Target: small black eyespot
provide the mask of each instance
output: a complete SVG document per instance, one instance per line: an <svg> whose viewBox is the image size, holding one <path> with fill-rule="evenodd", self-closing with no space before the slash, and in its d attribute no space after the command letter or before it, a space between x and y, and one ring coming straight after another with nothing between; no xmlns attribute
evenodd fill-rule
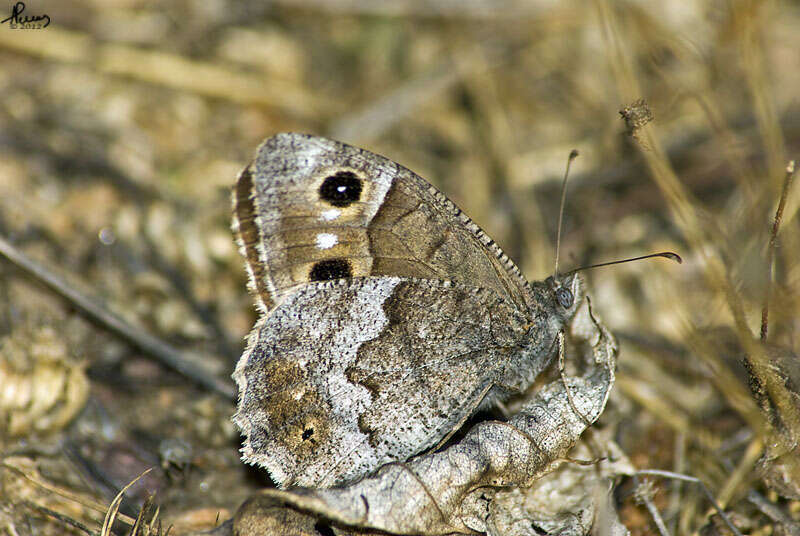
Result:
<svg viewBox="0 0 800 536"><path fill-rule="evenodd" d="M322 199L335 207L346 207L360 199L363 187L362 180L354 173L350 171L339 171L333 175L326 177L319 189L319 194Z"/></svg>
<svg viewBox="0 0 800 536"><path fill-rule="evenodd" d="M574 302L574 297L572 293L569 289L562 287L555 290L555 295L557 300L560 305L566 309L570 308Z"/></svg>
<svg viewBox="0 0 800 536"><path fill-rule="evenodd" d="M328 259L315 263L309 274L310 281L323 281L347 278L352 277L352 271L350 263L344 259Z"/></svg>
<svg viewBox="0 0 800 536"><path fill-rule="evenodd" d="M313 436L314 432L313 428L308 428L303 431L302 435L302 439L304 440L308 440L309 439Z"/></svg>
<svg viewBox="0 0 800 536"><path fill-rule="evenodd" d="M314 529L319 536L335 536L335 533L329 524L321 520L315 523Z"/></svg>

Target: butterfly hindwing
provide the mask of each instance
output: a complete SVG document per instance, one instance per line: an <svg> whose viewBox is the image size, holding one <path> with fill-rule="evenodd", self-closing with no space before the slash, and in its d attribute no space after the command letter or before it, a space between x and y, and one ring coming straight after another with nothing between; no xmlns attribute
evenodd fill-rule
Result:
<svg viewBox="0 0 800 536"><path fill-rule="evenodd" d="M490 289L478 289L439 281L370 276L309 285L291 295L255 326L248 349L234 375L240 387L240 404L235 420L248 437L243 450L246 460L266 466L278 484L326 487L356 478L386 462L404 459L439 442L455 425L474 410L503 369L504 358L524 345L529 321Z"/></svg>

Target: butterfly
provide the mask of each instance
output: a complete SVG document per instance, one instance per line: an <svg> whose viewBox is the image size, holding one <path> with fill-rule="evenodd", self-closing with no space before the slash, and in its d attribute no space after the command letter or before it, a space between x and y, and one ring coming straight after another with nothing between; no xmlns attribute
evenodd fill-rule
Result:
<svg viewBox="0 0 800 536"><path fill-rule="evenodd" d="M559 334L572 317L582 298L581 279L574 274L529 283L500 247L442 193L412 171L382 156L322 137L289 133L268 138L258 149L254 160L241 172L233 191L233 229L249 275L249 285L260 313L233 375L240 392L234 420L244 436L243 460L266 468L278 486L328 487L350 483L386 463L399 462L444 443L481 406L524 391L557 354Z"/></svg>

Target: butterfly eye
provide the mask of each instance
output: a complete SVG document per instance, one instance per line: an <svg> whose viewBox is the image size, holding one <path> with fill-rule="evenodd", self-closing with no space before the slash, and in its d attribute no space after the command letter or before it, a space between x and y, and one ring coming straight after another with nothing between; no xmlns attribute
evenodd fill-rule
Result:
<svg viewBox="0 0 800 536"><path fill-rule="evenodd" d="M555 290L555 295L557 300L560 305L566 309L570 308L574 302L574 297L571 291L563 287L561 287Z"/></svg>

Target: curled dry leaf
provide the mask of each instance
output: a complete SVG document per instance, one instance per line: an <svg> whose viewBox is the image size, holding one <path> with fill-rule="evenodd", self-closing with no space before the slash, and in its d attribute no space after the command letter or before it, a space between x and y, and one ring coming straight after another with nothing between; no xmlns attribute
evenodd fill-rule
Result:
<svg viewBox="0 0 800 536"><path fill-rule="evenodd" d="M50 324L39 325L32 322L19 325L11 334L0 338L0 445L4 438L27 436L34 433L51 433L64 428L83 408L89 395L89 381L85 372L85 364L71 356L66 342Z"/></svg>
<svg viewBox="0 0 800 536"><path fill-rule="evenodd" d="M555 380L546 386L508 422L487 421L476 425L457 443L442 451L416 457L405 463L386 464L370 476L344 488L318 489L264 490L244 504L234 519L234 533L243 536L254 536L269 527L281 526L283 534L313 534L315 525L329 522L338 529L376 530L396 534L453 534L495 533L499 528L497 516L503 508L492 505L499 489L528 489L541 478L561 465L568 450L575 445L583 431L601 415L613 384L617 349L613 336L593 315L587 298L573 320L567 349L577 348L586 366L583 376Z"/></svg>
<svg viewBox="0 0 800 536"><path fill-rule="evenodd" d="M604 453L603 458L592 464L564 463L551 473L545 475L530 488L520 488L516 487L494 490L490 501L487 522L487 534L499 536L538 536L542 534L558 534L562 536L578 536L591 533L612 536L625 536L629 533L619 520L611 494L615 480L619 475L635 473L635 469L620 447L614 443L608 429L594 434L590 443L600 445ZM570 453L570 457L586 460L596 458L597 454L583 439Z"/></svg>

